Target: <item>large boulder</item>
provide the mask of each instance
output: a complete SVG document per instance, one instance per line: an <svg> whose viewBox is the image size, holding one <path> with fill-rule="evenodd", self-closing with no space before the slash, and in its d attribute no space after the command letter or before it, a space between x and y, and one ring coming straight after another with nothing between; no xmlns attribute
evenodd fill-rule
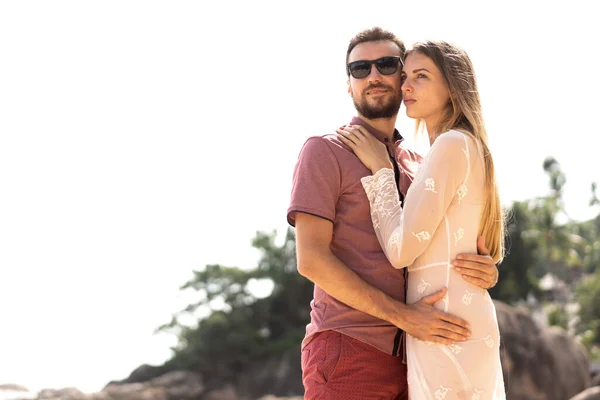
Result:
<svg viewBox="0 0 600 400"><path fill-rule="evenodd" d="M588 356L585 347L561 329L552 327L542 327L533 320L528 312L508 305L499 301L495 301L501 336L501 354L506 391L508 400L561 400L568 399L584 390L590 386L590 369Z"/></svg>

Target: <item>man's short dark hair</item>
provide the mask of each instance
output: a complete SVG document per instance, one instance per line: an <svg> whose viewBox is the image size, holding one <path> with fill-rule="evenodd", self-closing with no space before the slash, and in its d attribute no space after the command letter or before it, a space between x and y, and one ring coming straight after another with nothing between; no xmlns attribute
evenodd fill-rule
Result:
<svg viewBox="0 0 600 400"><path fill-rule="evenodd" d="M348 46L346 57L346 65L348 64L349 56L351 52L358 44L362 43L380 41L390 41L396 44L400 51L400 56L403 60L405 53L406 49L404 43L399 39L391 32L385 30L380 27L372 27L374 28L367 29L360 32L354 37L351 40Z"/></svg>

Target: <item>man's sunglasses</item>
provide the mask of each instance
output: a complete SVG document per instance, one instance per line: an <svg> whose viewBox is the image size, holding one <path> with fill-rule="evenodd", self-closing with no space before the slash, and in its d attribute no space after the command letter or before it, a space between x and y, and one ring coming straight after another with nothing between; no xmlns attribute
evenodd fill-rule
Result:
<svg viewBox="0 0 600 400"><path fill-rule="evenodd" d="M366 77L370 74L373 63L381 75L390 75L396 73L399 67L402 63L401 57L397 56L387 56L374 60L359 60L347 64L347 73L357 79L361 79Z"/></svg>

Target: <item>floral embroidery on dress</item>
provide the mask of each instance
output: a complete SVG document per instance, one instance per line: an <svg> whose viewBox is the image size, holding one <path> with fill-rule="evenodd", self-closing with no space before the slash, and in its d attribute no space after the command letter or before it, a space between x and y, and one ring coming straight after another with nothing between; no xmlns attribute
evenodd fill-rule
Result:
<svg viewBox="0 0 600 400"><path fill-rule="evenodd" d="M430 240L431 237L428 231L422 231L418 233L413 233L414 236L417 237L418 241L420 242L424 240L426 241Z"/></svg>
<svg viewBox="0 0 600 400"><path fill-rule="evenodd" d="M470 305L472 301L472 299L475 294L476 293L470 292L467 288L465 291L465 294L463 295L462 300L463 304L468 305Z"/></svg>
<svg viewBox="0 0 600 400"><path fill-rule="evenodd" d="M421 281L418 286L417 289L418 293L423 293L427 288L427 287L431 286L431 284L427 282L423 279L421 279Z"/></svg>
<svg viewBox="0 0 600 400"><path fill-rule="evenodd" d="M457 192L459 203L466 196L468 191L468 187L466 183L463 183L458 187Z"/></svg>
<svg viewBox="0 0 600 400"><path fill-rule="evenodd" d="M434 394L435 399L438 400L443 400L451 389L450 388L446 388L441 385L440 384L440 388L436 390L436 391Z"/></svg>
<svg viewBox="0 0 600 400"><path fill-rule="evenodd" d="M390 236L389 243L391 246L395 246L399 243L400 237L400 233L396 232L395 232Z"/></svg>
<svg viewBox="0 0 600 400"><path fill-rule="evenodd" d="M455 245L456 246L460 240L464 237L464 230L462 227L458 229L457 232L454 233Z"/></svg>
<svg viewBox="0 0 600 400"><path fill-rule="evenodd" d="M489 335L485 337L484 340L486 344L489 348L493 348L494 344L494 341Z"/></svg>
<svg viewBox="0 0 600 400"><path fill-rule="evenodd" d="M483 395L483 390L475 389L474 388L474 393L471 398L471 400L480 400L481 398L482 393Z"/></svg>
<svg viewBox="0 0 600 400"><path fill-rule="evenodd" d="M430 191L434 193L438 193L437 192L435 188L435 182L433 178L428 178L424 181L425 185L425 191Z"/></svg>
<svg viewBox="0 0 600 400"><path fill-rule="evenodd" d="M456 344L452 344L448 346L454 355L455 354L459 354L463 349L462 347Z"/></svg>

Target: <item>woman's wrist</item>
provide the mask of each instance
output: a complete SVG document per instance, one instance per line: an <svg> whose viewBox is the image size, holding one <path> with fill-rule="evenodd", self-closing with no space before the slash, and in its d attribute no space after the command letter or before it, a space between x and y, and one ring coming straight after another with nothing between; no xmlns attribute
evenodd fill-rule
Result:
<svg viewBox="0 0 600 400"><path fill-rule="evenodd" d="M391 162L387 163L380 163L376 164L371 167L371 172L374 176L379 170L386 168L393 169Z"/></svg>

